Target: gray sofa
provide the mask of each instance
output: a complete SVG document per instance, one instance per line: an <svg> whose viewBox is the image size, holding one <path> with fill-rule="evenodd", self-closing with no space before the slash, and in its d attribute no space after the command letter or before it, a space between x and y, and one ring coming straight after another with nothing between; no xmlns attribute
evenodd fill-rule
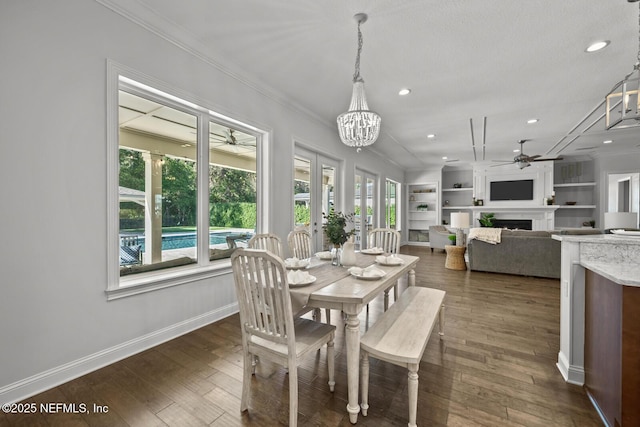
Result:
<svg viewBox="0 0 640 427"><path fill-rule="evenodd" d="M602 230L591 229L564 231L543 231L509 230L503 229L501 235L501 243L495 245L474 239L468 241L467 247L470 270L560 279L561 242L552 238L552 234L602 234Z"/></svg>

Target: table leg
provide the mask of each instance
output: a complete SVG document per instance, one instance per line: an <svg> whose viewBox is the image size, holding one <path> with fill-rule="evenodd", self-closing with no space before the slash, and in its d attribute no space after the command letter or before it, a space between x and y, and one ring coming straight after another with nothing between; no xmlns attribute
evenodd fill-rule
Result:
<svg viewBox="0 0 640 427"><path fill-rule="evenodd" d="M408 273L408 285L411 286L415 286L415 270L411 269Z"/></svg>
<svg viewBox="0 0 640 427"><path fill-rule="evenodd" d="M346 347L348 383L348 402L347 409L351 423L356 424L360 407L358 403L359 371L360 347L360 340L359 319L357 314L347 313L346 328L345 332L346 336Z"/></svg>

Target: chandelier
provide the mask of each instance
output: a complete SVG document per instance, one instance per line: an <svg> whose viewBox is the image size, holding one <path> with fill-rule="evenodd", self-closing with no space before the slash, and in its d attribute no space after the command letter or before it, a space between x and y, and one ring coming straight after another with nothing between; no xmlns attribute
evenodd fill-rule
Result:
<svg viewBox="0 0 640 427"><path fill-rule="evenodd" d="M337 121L340 138L345 145L352 147L356 147L358 152L364 147L373 144L379 136L381 119L378 114L368 109L364 87L364 81L360 75L360 58L363 42L360 25L367 21L367 15L363 13L359 13L353 16L358 24L358 45L353 82L352 98L348 111L338 116Z"/></svg>
<svg viewBox="0 0 640 427"><path fill-rule="evenodd" d="M614 86L610 93L606 97L606 131L613 128L618 129L640 126L640 34L639 36L639 48L635 64L633 69L624 79ZM630 2L636 2L639 0L627 0ZM639 13L639 29L640 27L640 11Z"/></svg>

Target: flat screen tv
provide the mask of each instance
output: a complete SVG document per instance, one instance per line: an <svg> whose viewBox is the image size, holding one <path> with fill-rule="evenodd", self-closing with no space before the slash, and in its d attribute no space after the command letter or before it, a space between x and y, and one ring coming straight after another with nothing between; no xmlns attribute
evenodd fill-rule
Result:
<svg viewBox="0 0 640 427"><path fill-rule="evenodd" d="M490 201L504 201L527 200L533 200L533 182L532 178L527 180L499 181L490 182Z"/></svg>

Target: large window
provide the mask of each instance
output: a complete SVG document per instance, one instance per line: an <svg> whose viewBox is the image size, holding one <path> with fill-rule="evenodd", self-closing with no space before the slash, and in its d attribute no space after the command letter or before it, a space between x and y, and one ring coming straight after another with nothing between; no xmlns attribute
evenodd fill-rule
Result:
<svg viewBox="0 0 640 427"><path fill-rule="evenodd" d="M221 259L228 259L235 248L245 245L258 227L258 156L263 134L257 130L127 78L118 77L117 132L113 133L117 142L109 145L117 148L118 191L117 204L117 227L111 226L119 257L110 256L111 279L108 287L111 291L142 284L148 287L158 280L166 286L168 278L183 278L174 283L185 282L184 278L215 269Z"/></svg>

